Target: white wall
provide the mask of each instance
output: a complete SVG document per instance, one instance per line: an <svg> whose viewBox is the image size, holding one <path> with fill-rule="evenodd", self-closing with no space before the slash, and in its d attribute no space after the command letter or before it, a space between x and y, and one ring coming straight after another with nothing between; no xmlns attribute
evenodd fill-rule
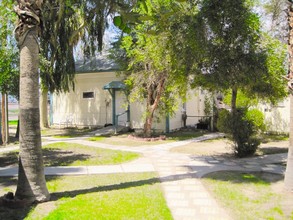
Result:
<svg viewBox="0 0 293 220"><path fill-rule="evenodd" d="M117 78L114 72L102 72L100 73L87 73L77 74L76 77L75 91L72 91L68 93L54 94L53 97L53 124L57 124L65 122L68 117L72 117L72 125L82 126L103 125L106 123L112 123L112 99L110 94L107 90L103 90L103 86ZM94 98L83 98L83 92L94 92ZM107 102L110 104L107 106Z"/></svg>
<svg viewBox="0 0 293 220"><path fill-rule="evenodd" d="M76 75L75 91L72 91L68 93L54 94L53 97L53 124L59 125L60 123L64 124L70 118L70 122L68 126L103 126L107 123L112 123L112 98L108 90L103 90L104 85L105 85L112 81L122 80L122 78L117 78L115 72L99 72L95 73L84 73ZM196 89L189 92L186 105L187 116L202 116L204 109L204 94L200 89ZM142 117L146 106L145 102L137 103L139 102L130 104L130 123L133 128L143 128L144 122ZM181 103L175 115L170 120L170 130L181 128L183 125L182 116L183 104ZM126 98L124 92L117 91L116 94L116 114L124 112L127 108ZM166 127L166 119L164 116L158 123L154 119L153 128L157 130L161 130L165 131ZM195 125L199 119L198 117L188 117L187 121L187 125ZM118 124L125 125L127 118L127 114L119 117ZM83 98L83 92L92 92L95 96L92 98Z"/></svg>
<svg viewBox="0 0 293 220"><path fill-rule="evenodd" d="M274 106L270 104L261 104L259 108L264 113L265 117L265 122L268 127L268 131L287 133L289 132L290 111L290 103L289 98L286 98L285 100L281 102Z"/></svg>

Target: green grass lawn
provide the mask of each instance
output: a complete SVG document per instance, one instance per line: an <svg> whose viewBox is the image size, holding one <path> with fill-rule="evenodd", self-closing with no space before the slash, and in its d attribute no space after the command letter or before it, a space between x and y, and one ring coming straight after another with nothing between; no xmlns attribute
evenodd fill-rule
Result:
<svg viewBox="0 0 293 220"><path fill-rule="evenodd" d="M284 191L283 192L282 184L283 176L269 173L252 173L230 172L217 172L208 175L204 178L202 180L204 184L212 193L222 206L228 210L232 217L232 219L246 220L265 219L293 219L293 195Z"/></svg>
<svg viewBox="0 0 293 220"><path fill-rule="evenodd" d="M44 162L45 166L76 166L97 165L118 164L131 161L132 160L137 159L140 155L136 153L130 152L121 151L99 148L92 147L79 144L61 142L57 143L50 144L43 146ZM17 165L18 159L18 151L14 151L8 153L0 154L0 166Z"/></svg>
<svg viewBox="0 0 293 220"><path fill-rule="evenodd" d="M18 122L18 120L9 120L9 126L17 126Z"/></svg>
<svg viewBox="0 0 293 220"><path fill-rule="evenodd" d="M50 202L39 204L29 210L19 210L8 213L13 217L18 211L17 216L24 216L20 219L33 220L43 219L62 220L86 220L90 219L94 220L107 219L107 220L128 219L138 220L145 219L156 220L160 219L169 220L173 219L164 199L163 194L161 190L160 183L155 173L133 173L131 174L115 174L87 176L77 176L47 177L47 185L52 197ZM0 178L0 184L4 182L3 178Z"/></svg>

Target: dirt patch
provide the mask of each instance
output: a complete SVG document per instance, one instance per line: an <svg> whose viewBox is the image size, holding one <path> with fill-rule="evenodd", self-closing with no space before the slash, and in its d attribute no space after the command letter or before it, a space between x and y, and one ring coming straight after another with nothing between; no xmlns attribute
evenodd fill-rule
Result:
<svg viewBox="0 0 293 220"><path fill-rule="evenodd" d="M234 155L233 151L232 144L228 139L219 139L215 140L212 140L200 142L196 142L190 143L184 146L176 147L171 149L172 152L185 153L194 155L199 156L216 156L233 157ZM288 150L288 145L289 145L288 141L278 141L274 142L270 142L265 144L261 144L258 149L255 155L258 156L266 154L282 153L286 153Z"/></svg>
<svg viewBox="0 0 293 220"><path fill-rule="evenodd" d="M228 156L232 156L233 152L231 144L227 139L216 139L218 140L213 140L200 142L196 142L190 143L184 146L176 147L172 148L171 151L174 152L182 153L186 153L199 156L214 156L219 155L224 156L222 155Z"/></svg>
<svg viewBox="0 0 293 220"><path fill-rule="evenodd" d="M150 142L157 141L166 140L166 136L165 135L161 135L156 137L146 137L135 135L129 135L128 138L133 140L144 141L152 141Z"/></svg>

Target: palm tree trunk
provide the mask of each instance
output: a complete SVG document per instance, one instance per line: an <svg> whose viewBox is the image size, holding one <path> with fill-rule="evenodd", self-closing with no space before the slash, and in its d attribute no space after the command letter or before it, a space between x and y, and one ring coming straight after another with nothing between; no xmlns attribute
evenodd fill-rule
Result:
<svg viewBox="0 0 293 220"><path fill-rule="evenodd" d="M288 45L289 59L289 73L288 77L290 78L291 82L289 82L290 98L290 121L289 142L289 147L288 156L285 175L284 183L285 185L285 189L292 192L293 190L293 93L292 89L293 71L293 9L291 4L289 7L289 15L288 19L289 25L289 38L288 42L289 46Z"/></svg>
<svg viewBox="0 0 293 220"><path fill-rule="evenodd" d="M286 190L291 191L293 191L293 96L291 93L290 95L290 123L289 142L289 148L287 162L286 170L285 174L285 178L284 183L285 181L285 186Z"/></svg>
<svg viewBox="0 0 293 220"><path fill-rule="evenodd" d="M2 132L1 130L2 137L2 141L3 145L6 145L7 143L6 131L7 127L5 126L7 126L6 119L6 104L5 106L6 97L5 93L2 93L1 106L2 118L1 116L2 124L2 128L1 126Z"/></svg>
<svg viewBox="0 0 293 220"><path fill-rule="evenodd" d="M39 55L39 49L37 40L35 38L37 35L36 30L32 30L28 32L25 40L20 48L20 101L19 105L20 125L20 142L19 165L18 181L16 193L16 197L20 199L25 199L32 202L41 202L49 199L49 193L47 189L45 180L43 162L41 143L40 124L39 101L39 77L38 73Z"/></svg>
<svg viewBox="0 0 293 220"><path fill-rule="evenodd" d="M41 114L40 120L41 126L41 128L49 128L48 117L48 89L46 89L44 88L41 93L40 112Z"/></svg>

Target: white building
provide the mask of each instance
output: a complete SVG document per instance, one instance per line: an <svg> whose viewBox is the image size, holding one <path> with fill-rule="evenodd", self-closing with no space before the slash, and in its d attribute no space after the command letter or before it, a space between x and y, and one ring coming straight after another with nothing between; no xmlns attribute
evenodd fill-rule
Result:
<svg viewBox="0 0 293 220"><path fill-rule="evenodd" d="M123 89L122 77L117 77L115 71L115 66L107 60L100 59L96 59L86 63L77 63L77 73L75 79L75 90L68 93L54 94L52 101L52 115L51 122L56 125L64 124L68 126L88 127L101 126L108 124L114 124L117 119L117 115L121 115L118 118L118 124L125 125L129 123L132 128L137 129L143 128L144 121L142 117L145 107L145 103L131 103L129 107L130 109L129 113L126 111L128 107L126 96ZM204 99L205 95L202 90L198 89L189 92L190 99L184 104L182 103L175 114L173 118L162 117L160 121L153 123L153 130L170 131L183 127L183 122L182 115L185 109L187 116L186 125L190 125L194 126L199 122L200 116L204 116Z"/></svg>

